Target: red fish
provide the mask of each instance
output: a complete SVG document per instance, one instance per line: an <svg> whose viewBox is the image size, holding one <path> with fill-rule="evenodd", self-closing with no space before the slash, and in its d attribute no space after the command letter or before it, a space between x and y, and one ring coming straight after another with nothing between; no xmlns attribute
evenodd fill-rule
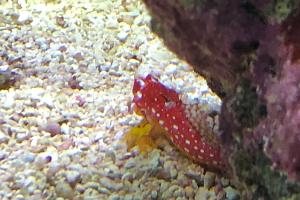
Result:
<svg viewBox="0 0 300 200"><path fill-rule="evenodd" d="M140 112L148 119L156 121L166 132L173 144L196 162L219 168L223 166L220 151L220 146L218 145L207 142L193 126L186 115L184 105L180 99L179 94L175 91L166 87L150 74L145 78L136 78L134 81L133 91L134 97L133 102Z"/></svg>

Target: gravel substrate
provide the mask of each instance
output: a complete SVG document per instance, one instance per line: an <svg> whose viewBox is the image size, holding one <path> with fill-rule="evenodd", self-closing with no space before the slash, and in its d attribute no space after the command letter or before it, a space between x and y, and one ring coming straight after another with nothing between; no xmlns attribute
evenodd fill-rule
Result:
<svg viewBox="0 0 300 200"><path fill-rule="evenodd" d="M150 19L142 3L137 0L64 0L26 1L19 0L18 3L0 2L0 70L5 71L10 70L16 81L8 88L0 90L0 199L70 199L149 200L161 199L180 200L225 199L225 195L232 200L239 199L239 195L226 178L220 177L214 173L208 172L182 155L166 140L156 141L160 147L145 155L140 154L136 148L128 153L120 137L141 120L130 111L132 95L131 90L135 73L142 74L150 71L158 75L161 81L185 94L189 94L191 100L209 104L211 109L219 110L220 100L216 96L205 95L209 90L204 79L197 76L187 64L179 60L164 47L162 43L149 29ZM203 94L202 100L197 98Z"/></svg>

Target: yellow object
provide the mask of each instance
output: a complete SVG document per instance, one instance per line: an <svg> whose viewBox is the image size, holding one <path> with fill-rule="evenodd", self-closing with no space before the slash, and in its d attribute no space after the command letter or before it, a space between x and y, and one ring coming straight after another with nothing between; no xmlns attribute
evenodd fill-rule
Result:
<svg viewBox="0 0 300 200"><path fill-rule="evenodd" d="M125 136L124 138L126 143L127 143L128 149L132 149L133 147L137 146L142 153L144 153L148 152L154 148L155 148L155 144L150 134L153 127L148 121L144 120L140 123L140 124L132 128L131 129Z"/></svg>

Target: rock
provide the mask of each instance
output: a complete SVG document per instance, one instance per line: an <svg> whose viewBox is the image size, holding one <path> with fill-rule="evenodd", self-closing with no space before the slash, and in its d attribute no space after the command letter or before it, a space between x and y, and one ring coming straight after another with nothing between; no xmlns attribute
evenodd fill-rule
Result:
<svg viewBox="0 0 300 200"><path fill-rule="evenodd" d="M165 70L166 73L169 74L174 74L177 70L177 66L173 64L171 64L167 66Z"/></svg>
<svg viewBox="0 0 300 200"><path fill-rule="evenodd" d="M228 200L238 200L240 199L240 195L239 191L238 191L230 186L229 186L224 189L226 193L226 196Z"/></svg>
<svg viewBox="0 0 300 200"><path fill-rule="evenodd" d="M120 200L121 198L122 197L117 194L113 194L109 196L108 200Z"/></svg>
<svg viewBox="0 0 300 200"><path fill-rule="evenodd" d="M225 187L229 185L229 179L225 178L222 177L221 179L221 183L223 187Z"/></svg>
<svg viewBox="0 0 300 200"><path fill-rule="evenodd" d="M56 19L56 23L58 26L65 27L67 26L67 24L63 16L57 16Z"/></svg>
<svg viewBox="0 0 300 200"><path fill-rule="evenodd" d="M136 160L135 158L133 158L129 159L125 164L124 166L127 170L128 169L135 167L137 165Z"/></svg>
<svg viewBox="0 0 300 200"><path fill-rule="evenodd" d="M34 161L36 165L38 168L42 168L45 167L46 164L50 162L51 162L52 159L51 156L48 155L44 153L42 153L38 154L35 158L35 161Z"/></svg>
<svg viewBox="0 0 300 200"><path fill-rule="evenodd" d="M119 25L117 19L113 17L109 17L107 21L105 26L110 29L117 29Z"/></svg>
<svg viewBox="0 0 300 200"><path fill-rule="evenodd" d="M151 200L156 200L158 198L158 194L157 191L151 191Z"/></svg>
<svg viewBox="0 0 300 200"><path fill-rule="evenodd" d="M204 187L209 188L211 188L215 183L215 179L216 175L214 173L210 172L206 172L205 176L204 177Z"/></svg>
<svg viewBox="0 0 300 200"><path fill-rule="evenodd" d="M169 187L164 191L163 191L162 195L162 199L168 199L172 197L182 196L183 195L183 191L182 188L177 185L173 185Z"/></svg>
<svg viewBox="0 0 300 200"><path fill-rule="evenodd" d="M124 42L125 42L128 36L128 33L126 32L121 32L117 34L117 37L119 41Z"/></svg>
<svg viewBox="0 0 300 200"><path fill-rule="evenodd" d="M7 135L5 135L0 129L0 144L3 143L4 143L8 142L9 138Z"/></svg>
<svg viewBox="0 0 300 200"><path fill-rule="evenodd" d="M123 186L122 183L117 183L110 179L106 177L102 177L100 180L100 184L107 188L108 189L112 191L116 191L120 190Z"/></svg>
<svg viewBox="0 0 300 200"><path fill-rule="evenodd" d="M99 192L96 190L92 188L86 188L88 189L84 190L83 195L83 199L99 199L98 194L99 196Z"/></svg>
<svg viewBox="0 0 300 200"><path fill-rule="evenodd" d="M13 97L14 96L8 95L5 99L5 100L1 106L2 108L6 109L10 109L14 106L15 100Z"/></svg>
<svg viewBox="0 0 300 200"><path fill-rule="evenodd" d="M18 23L22 25L31 23L33 20L31 14L28 12L21 12L19 15L17 22Z"/></svg>
<svg viewBox="0 0 300 200"><path fill-rule="evenodd" d="M46 123L48 124L44 125L43 130L50 133L52 137L53 136L61 134L61 128L60 124L59 124L56 122L48 122Z"/></svg>
<svg viewBox="0 0 300 200"><path fill-rule="evenodd" d="M67 199L73 199L74 195L74 191L68 183L64 182L60 181L62 182L58 182L55 188L55 190L57 194L58 197L61 197Z"/></svg>
<svg viewBox="0 0 300 200"><path fill-rule="evenodd" d="M31 132L27 131L25 132L21 132L16 134L16 140L17 142L21 142L30 138L31 136Z"/></svg>
<svg viewBox="0 0 300 200"><path fill-rule="evenodd" d="M185 175L190 178L196 181L196 182L198 186L203 186L204 183L202 182L204 182L202 174L199 172L198 173L191 170L189 170Z"/></svg>
<svg viewBox="0 0 300 200"><path fill-rule="evenodd" d="M36 154L30 152L26 152L22 157L23 162L28 163L30 163L34 161L36 157Z"/></svg>
<svg viewBox="0 0 300 200"><path fill-rule="evenodd" d="M84 60L84 56L83 55L81 52L76 52L73 54L73 58L78 62Z"/></svg>
<svg viewBox="0 0 300 200"><path fill-rule="evenodd" d="M76 184L80 179L81 177L80 173L76 171L67 171L66 174L66 179L69 184L72 185Z"/></svg>
<svg viewBox="0 0 300 200"><path fill-rule="evenodd" d="M131 194L126 194L124 198L124 200L133 200L133 195Z"/></svg>
<svg viewBox="0 0 300 200"><path fill-rule="evenodd" d="M185 187L184 191L185 189L185 195L190 199L192 199L194 196L195 195L194 190L191 186L186 186L188 187Z"/></svg>
<svg viewBox="0 0 300 200"><path fill-rule="evenodd" d="M195 200L205 200L209 199L209 192L206 188L202 187L199 187L197 191L195 196Z"/></svg>
<svg viewBox="0 0 300 200"><path fill-rule="evenodd" d="M0 150L0 161L6 158L7 157L7 153L4 151Z"/></svg>

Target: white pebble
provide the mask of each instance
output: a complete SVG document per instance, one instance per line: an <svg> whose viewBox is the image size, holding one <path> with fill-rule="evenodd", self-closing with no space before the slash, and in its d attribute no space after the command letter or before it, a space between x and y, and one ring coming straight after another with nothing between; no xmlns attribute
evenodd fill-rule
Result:
<svg viewBox="0 0 300 200"><path fill-rule="evenodd" d="M122 42L126 41L127 37L128 37L128 33L124 32L121 32L117 34L117 36L118 40Z"/></svg>
<svg viewBox="0 0 300 200"><path fill-rule="evenodd" d="M5 143L9 140L8 136L6 136L0 129L0 143Z"/></svg>
<svg viewBox="0 0 300 200"><path fill-rule="evenodd" d="M29 12L21 12L19 16L17 21L18 23L23 24L30 23L32 21L32 17Z"/></svg>

